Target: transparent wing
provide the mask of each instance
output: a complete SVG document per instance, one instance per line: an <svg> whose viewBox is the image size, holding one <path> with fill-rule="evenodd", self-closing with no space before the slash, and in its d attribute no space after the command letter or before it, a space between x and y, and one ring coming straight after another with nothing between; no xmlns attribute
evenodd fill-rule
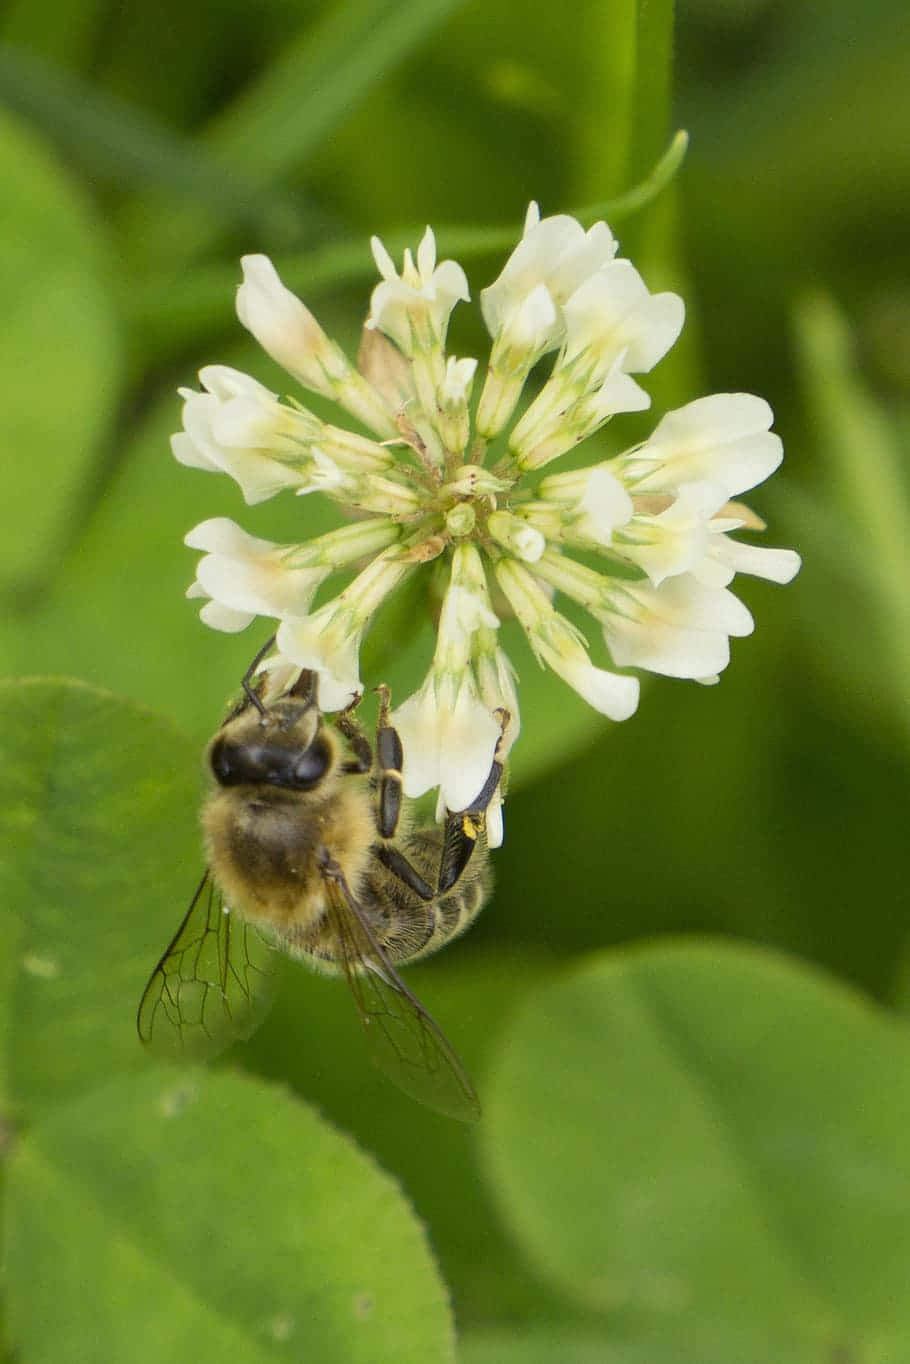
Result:
<svg viewBox="0 0 910 1364"><path fill-rule="evenodd" d="M337 863L325 868L327 901L344 973L356 1003L371 1059L380 1070L409 1096L444 1115L466 1122L475 1122L480 1116L479 1099L455 1051L431 1017L396 972L374 936Z"/></svg>
<svg viewBox="0 0 910 1364"><path fill-rule="evenodd" d="M230 912L209 873L205 874L178 931L150 977L138 1008L137 1025L141 1040L155 1055L185 1060L203 1060L218 1054L233 1040L250 1036L262 1020L271 1000L278 958L269 943L249 924Z"/></svg>

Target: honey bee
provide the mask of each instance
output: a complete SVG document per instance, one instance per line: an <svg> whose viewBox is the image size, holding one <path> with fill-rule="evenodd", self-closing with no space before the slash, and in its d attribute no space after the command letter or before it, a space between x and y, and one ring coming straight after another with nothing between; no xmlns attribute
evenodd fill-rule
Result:
<svg viewBox="0 0 910 1364"><path fill-rule="evenodd" d="M210 1056L256 1029L268 1005L276 950L347 979L374 1064L411 1097L453 1118L474 1122L480 1113L477 1095L453 1048L392 965L422 958L463 932L481 910L490 890L485 815L504 775L499 744L483 787L467 809L446 813L442 825L416 826L401 787L402 745L389 720L389 692L381 686L375 748L354 717L360 696L329 723L318 707L316 675L305 669L277 698L265 701L266 682L251 680L269 642L243 678L244 698L212 738L206 754L214 783L201 812L208 869L176 934L152 974L140 1002L137 1023L141 1039L152 1051L196 1060Z"/></svg>

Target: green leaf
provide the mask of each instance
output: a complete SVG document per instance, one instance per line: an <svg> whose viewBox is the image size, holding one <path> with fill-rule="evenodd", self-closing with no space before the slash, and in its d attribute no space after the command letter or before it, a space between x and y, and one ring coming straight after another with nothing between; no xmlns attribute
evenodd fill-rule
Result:
<svg viewBox="0 0 910 1364"><path fill-rule="evenodd" d="M658 1352L649 1346L643 1348L624 1342L618 1342L607 1333L570 1325L556 1326L521 1327L510 1331L502 1329L476 1329L467 1333L459 1342L459 1364L679 1364L680 1355L675 1350Z"/></svg>
<svg viewBox="0 0 910 1364"><path fill-rule="evenodd" d="M305 31L277 57L271 66L232 107L217 118L205 137L225 159L248 168L265 183L304 161L378 81L387 75L464 0L345 0L326 10L321 22Z"/></svg>
<svg viewBox="0 0 910 1364"><path fill-rule="evenodd" d="M118 1072L140 1070L146 1062L135 1031L135 1012L142 986L186 908L199 873L195 809L200 759L195 749L164 720L85 685L66 681L33 680L0 684L0 709L4 778L0 807L0 901L3 907L5 1031L1 1044L5 1101L30 1113L79 1093Z"/></svg>
<svg viewBox="0 0 910 1364"><path fill-rule="evenodd" d="M487 1090L487 1122L481 1133L491 1180L514 1234L541 1274L585 1306L620 1315L631 1338L678 1343L691 1364L794 1364L848 1357L900 1364L910 1348L910 1304L906 1291L910 1246L910 1037L890 1020L836 984L764 952L712 943L675 943L594 959L536 996L509 1033Z"/></svg>
<svg viewBox="0 0 910 1364"><path fill-rule="evenodd" d="M863 595L876 631L895 709L910 739L910 500L906 472L906 452L900 431L863 385L853 353L853 338L846 319L829 296L815 293L802 299L795 315L802 380L813 431L818 434L818 450L827 474L833 527L844 539L828 539L819 545L835 572L848 544L851 576ZM866 682L878 681L882 670L876 661ZM835 634L841 629L842 608L831 619Z"/></svg>
<svg viewBox="0 0 910 1364"><path fill-rule="evenodd" d="M114 413L121 367L118 340L109 294L104 242L86 204L58 163L14 119L0 118L0 160L4 189L4 222L0 240L0 287L4 301L0 343L0 365L4 378L1 419L7 457L4 462L4 502L14 512L0 541L0 585L28 588L49 572L76 523L86 482Z"/></svg>
<svg viewBox="0 0 910 1364"><path fill-rule="evenodd" d="M178 199L192 201L219 215L224 222L263 227L278 223L286 230L300 226L299 208L287 197L265 194L255 180L236 173L226 176L222 167L205 150L173 133L121 100L11 43L0 44L0 97L66 149L73 160L95 176L109 180L121 189L127 184L162 186Z"/></svg>
<svg viewBox="0 0 910 1364"><path fill-rule="evenodd" d="M265 621L238 636L206 629L199 621L197 604L183 599L193 573L195 556L181 542L191 526L210 516L233 515L250 530L268 535L281 506L270 503L260 511L246 508L235 484L178 467L168 449L168 434L179 422L179 400L168 394L133 441L94 508L81 539L52 588L38 602L24 603L22 610L0 615L0 651L7 672L51 672L64 670L166 713L197 738L190 773L199 772L199 750L223 716L226 699L236 691L247 664L270 632ZM312 509L291 498L290 510L306 519L302 535L313 534ZM198 868L188 872L183 909L198 879Z"/></svg>
<svg viewBox="0 0 910 1364"><path fill-rule="evenodd" d="M545 1320L566 1315L560 1297L533 1277L516 1257L477 1163L476 1129L451 1120L409 1100L371 1065L350 994L343 981L315 974L301 964L290 963L274 1007L256 1036L233 1053L238 1063L287 1086L348 1133L400 1179L419 1217L431 1230L434 1251L453 1297L458 1321ZM508 944L479 952L474 930L427 961L403 968L402 976L457 1050L484 1103L486 1064L492 1044L514 1004L552 975L552 963ZM481 916L495 917L498 903L494 899Z"/></svg>
<svg viewBox="0 0 910 1364"><path fill-rule="evenodd" d="M307 27L275 57L265 71L236 101L213 120L201 139L218 163L265 187L305 162L374 87L441 23L462 0L345 0L328 8L318 23ZM143 225L146 239L171 271L179 261L198 254L216 233L218 224L191 214L175 215L170 211Z"/></svg>
<svg viewBox="0 0 910 1364"><path fill-rule="evenodd" d="M448 1364L454 1356L450 1309L422 1230L394 1182L315 1113L274 1087L238 1074L150 1069L140 1079L120 1079L59 1110L28 1133L14 1154L9 1179L6 1258L9 1278L9 1328L19 1359L35 1364L72 1360L159 1364L166 1359L256 1364L291 1359L368 1364ZM47 1309L46 1289L53 1284L53 1310Z"/></svg>

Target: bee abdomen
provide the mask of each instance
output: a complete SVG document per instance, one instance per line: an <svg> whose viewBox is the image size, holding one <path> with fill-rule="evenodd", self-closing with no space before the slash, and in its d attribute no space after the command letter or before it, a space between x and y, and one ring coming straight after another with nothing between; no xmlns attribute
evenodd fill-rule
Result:
<svg viewBox="0 0 910 1364"><path fill-rule="evenodd" d="M469 880L461 880L456 889L429 901L391 907L386 948L393 960L406 962L427 956L458 936L469 927L487 899L489 885L487 875L481 874Z"/></svg>

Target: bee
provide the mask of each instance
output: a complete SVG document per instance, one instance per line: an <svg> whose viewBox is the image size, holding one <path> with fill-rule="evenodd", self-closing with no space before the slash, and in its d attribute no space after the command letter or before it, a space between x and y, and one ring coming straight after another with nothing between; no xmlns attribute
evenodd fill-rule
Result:
<svg viewBox="0 0 910 1364"><path fill-rule="evenodd" d="M354 999L372 1060L400 1089L431 1108L463 1121L476 1121L480 1112L477 1095L458 1057L432 1018L397 973L394 965L423 958L463 932L478 914L491 889L484 818L504 776L500 741L481 791L467 809L446 813L441 825L417 826L402 792L402 744L389 719L389 691L382 686L374 747L355 718L360 695L330 723L318 707L316 675L303 669L291 686L267 702L265 681L250 682L271 640L243 677L243 699L218 730L206 750L213 783L201 815L208 866L180 928L152 973L140 1003L137 1022L141 1040L154 1052L203 1060L256 1029L268 1005L277 951L306 961L318 970L344 976ZM510 717L499 714L503 733Z"/></svg>

